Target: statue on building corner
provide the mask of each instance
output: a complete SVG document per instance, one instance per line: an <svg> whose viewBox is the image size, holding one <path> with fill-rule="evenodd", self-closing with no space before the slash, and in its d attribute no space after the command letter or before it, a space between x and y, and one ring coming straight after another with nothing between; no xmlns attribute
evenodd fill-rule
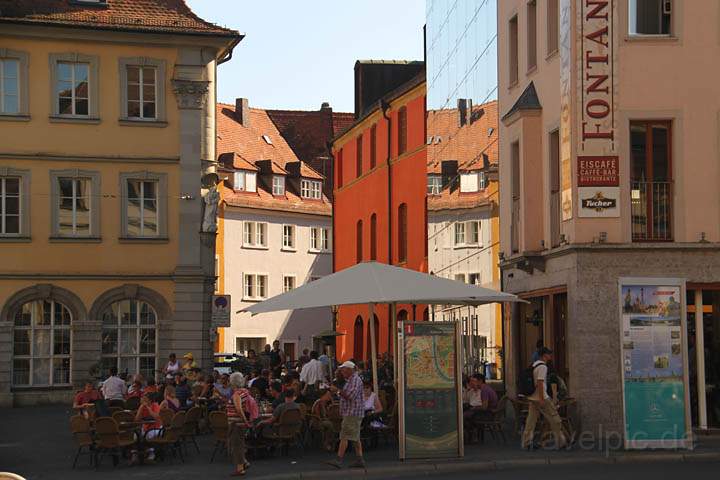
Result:
<svg viewBox="0 0 720 480"><path fill-rule="evenodd" d="M213 233L217 232L217 214L220 197L220 193L218 192L217 185L212 185L204 196L203 198L204 202L204 213L202 227L202 232Z"/></svg>

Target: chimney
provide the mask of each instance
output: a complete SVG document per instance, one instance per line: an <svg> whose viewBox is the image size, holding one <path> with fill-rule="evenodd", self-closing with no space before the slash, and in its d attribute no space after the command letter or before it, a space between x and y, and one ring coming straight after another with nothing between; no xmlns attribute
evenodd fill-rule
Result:
<svg viewBox="0 0 720 480"><path fill-rule="evenodd" d="M329 102L323 102L321 105L321 110L331 110L331 108Z"/></svg>
<svg viewBox="0 0 720 480"><path fill-rule="evenodd" d="M249 127L250 119L249 103L247 98L236 98L235 109L235 115L236 119L241 125L245 127Z"/></svg>

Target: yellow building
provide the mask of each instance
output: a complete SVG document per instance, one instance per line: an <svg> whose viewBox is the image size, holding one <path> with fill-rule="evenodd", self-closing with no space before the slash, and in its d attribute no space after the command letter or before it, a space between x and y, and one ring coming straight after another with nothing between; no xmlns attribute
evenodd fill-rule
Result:
<svg viewBox="0 0 720 480"><path fill-rule="evenodd" d="M46 0L40 10L28 2L0 1L0 406L66 400L85 380L102 375L113 365L131 374L156 375L170 352L192 352L201 366L211 365L210 305L214 282L215 194L204 198L201 181L213 177L215 152L215 77L217 66L230 58L242 35L198 19L182 1L82 0Z"/></svg>

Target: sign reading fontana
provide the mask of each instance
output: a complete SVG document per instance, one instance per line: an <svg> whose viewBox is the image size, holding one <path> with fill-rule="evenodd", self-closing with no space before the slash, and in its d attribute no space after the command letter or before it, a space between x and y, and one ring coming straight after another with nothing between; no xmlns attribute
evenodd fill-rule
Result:
<svg viewBox="0 0 720 480"><path fill-rule="evenodd" d="M615 89L616 81L614 77L617 70L615 63L615 32L616 0L581 0L578 9L578 82L580 86L578 112L577 188L579 217L620 217L619 180L619 162L616 149Z"/></svg>

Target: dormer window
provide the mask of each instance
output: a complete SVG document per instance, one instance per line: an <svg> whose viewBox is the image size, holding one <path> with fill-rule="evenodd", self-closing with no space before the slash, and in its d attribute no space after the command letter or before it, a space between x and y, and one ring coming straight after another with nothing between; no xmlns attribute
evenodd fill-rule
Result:
<svg viewBox="0 0 720 480"><path fill-rule="evenodd" d="M460 193L471 193L478 192L479 186L479 177L478 172L472 172L468 173L462 173L460 177Z"/></svg>
<svg viewBox="0 0 720 480"><path fill-rule="evenodd" d="M302 198L320 200L322 195L322 182L318 181L302 179L301 182L301 194Z"/></svg>
<svg viewBox="0 0 720 480"><path fill-rule="evenodd" d="M442 179L441 175L427 175L427 195L440 195L442 188Z"/></svg>
<svg viewBox="0 0 720 480"><path fill-rule="evenodd" d="M239 171L234 173L234 191L257 192L256 181L256 172Z"/></svg>
<svg viewBox="0 0 720 480"><path fill-rule="evenodd" d="M285 177L280 175L273 175L272 180L272 194L275 196L283 196L285 193Z"/></svg>

